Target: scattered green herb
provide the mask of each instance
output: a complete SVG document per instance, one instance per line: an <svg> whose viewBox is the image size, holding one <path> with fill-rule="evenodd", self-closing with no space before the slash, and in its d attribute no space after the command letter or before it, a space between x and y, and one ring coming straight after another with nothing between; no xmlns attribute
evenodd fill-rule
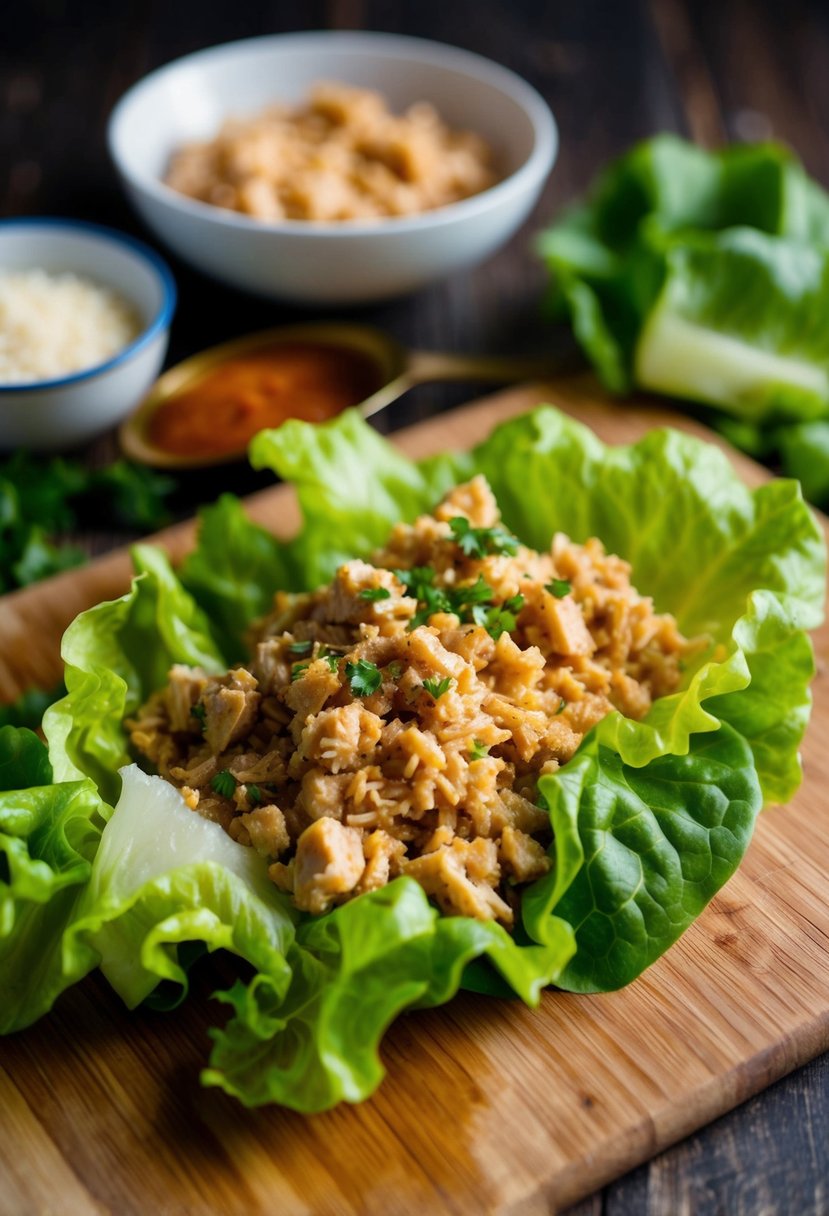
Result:
<svg viewBox="0 0 829 1216"><path fill-rule="evenodd" d="M494 591L481 575L471 584L442 588L434 586L435 570L430 567L417 567L410 571L396 571L397 576L405 582L411 594L417 597L420 606L410 621L409 628L413 629L425 623L437 612L455 613L462 622L472 622L485 628L496 641L503 632L515 629L518 614L524 606L525 598L518 593L499 606L492 603Z"/></svg>
<svg viewBox="0 0 829 1216"><path fill-rule="evenodd" d="M379 688L382 681L382 676L380 671L374 663L361 659L356 662L347 662L345 670L346 678L353 696L369 696Z"/></svg>
<svg viewBox="0 0 829 1216"><path fill-rule="evenodd" d="M489 555L513 555L517 552L519 543L516 537L500 527L484 528L473 528L468 519L463 516L456 516L449 521L450 528L457 544L465 555L479 559Z"/></svg>
<svg viewBox="0 0 829 1216"><path fill-rule="evenodd" d="M102 517L119 527L147 531L165 524L169 518L162 502L175 483L153 471L121 460L103 469L90 472L80 464L59 458L43 459L21 451L0 462L0 592L27 585L83 563L87 557L79 547L55 542L55 538L76 528L100 526Z"/></svg>
<svg viewBox="0 0 829 1216"><path fill-rule="evenodd" d="M206 710L204 704L198 703L191 707L191 716L197 720L200 724L201 730L204 731L206 724Z"/></svg>
<svg viewBox="0 0 829 1216"><path fill-rule="evenodd" d="M504 606L496 605L475 605L472 609L472 615L474 623L484 628L496 642L503 632L510 632L516 628L517 620L516 614Z"/></svg>
<svg viewBox="0 0 829 1216"><path fill-rule="evenodd" d="M448 691L453 682L451 677L446 677L440 680L434 679L424 679L423 686L426 690L436 701Z"/></svg>
<svg viewBox="0 0 829 1216"><path fill-rule="evenodd" d="M399 680L403 670L403 666L402 662L395 660L388 664L386 670L389 677L395 681Z"/></svg>
<svg viewBox="0 0 829 1216"><path fill-rule="evenodd" d="M365 588L359 592L359 597L369 601L377 601L390 598L391 593L386 587L373 587L371 588Z"/></svg>
<svg viewBox="0 0 829 1216"><path fill-rule="evenodd" d="M254 784L246 784L246 793L247 801L252 805L256 806L260 804L262 800L262 794L258 785Z"/></svg>
<svg viewBox="0 0 829 1216"><path fill-rule="evenodd" d="M170 521L170 515L164 500L174 490L176 482L170 477L160 474L149 468L120 459L105 467L88 474L88 481L78 510L83 519L101 519L100 511L105 511L108 518L123 528L147 531L158 529Z"/></svg>
<svg viewBox="0 0 829 1216"><path fill-rule="evenodd" d="M236 788L237 782L235 777L227 770L222 770L213 777L210 783L212 789L221 796L227 798L231 798Z"/></svg>
<svg viewBox="0 0 829 1216"><path fill-rule="evenodd" d="M491 602L494 593L492 588L480 574L475 583L470 585L463 585L447 589L447 595L452 611L463 618L463 610L470 605L481 603Z"/></svg>
<svg viewBox="0 0 829 1216"><path fill-rule="evenodd" d="M293 664L291 674L291 682L293 683L302 678L310 666L310 661L308 662Z"/></svg>
<svg viewBox="0 0 829 1216"><path fill-rule="evenodd" d="M410 593L418 598L422 598L420 594L421 588L431 586L435 577L435 569L430 566L417 566L410 569L395 569L391 571Z"/></svg>
<svg viewBox="0 0 829 1216"><path fill-rule="evenodd" d="M289 653L300 655L305 655L310 654L314 643L310 640L304 640L296 641L289 645L288 648Z"/></svg>
<svg viewBox="0 0 829 1216"><path fill-rule="evenodd" d="M554 578L550 583L545 584L545 589L556 598L563 598L571 593L572 588L571 583L567 580L558 578Z"/></svg>
<svg viewBox="0 0 829 1216"><path fill-rule="evenodd" d="M502 633L509 633L516 629L517 621L515 614L507 610L496 607L491 610L486 626L487 631L496 642L499 639Z"/></svg>
<svg viewBox="0 0 829 1216"><path fill-rule="evenodd" d="M567 702L562 698L558 707L553 716L557 716L563 712L567 707Z"/></svg>
<svg viewBox="0 0 829 1216"><path fill-rule="evenodd" d="M421 606L410 621L410 630L424 624L433 615L440 612L453 612L452 603L445 589L434 587L435 572L433 567L416 567L407 572L398 572L399 576L407 573L410 577L406 584L411 596L417 599Z"/></svg>
<svg viewBox="0 0 829 1216"><path fill-rule="evenodd" d="M489 746L484 744L480 739L474 739L472 745L469 750L470 759L474 761L488 756L489 752Z"/></svg>
<svg viewBox="0 0 829 1216"><path fill-rule="evenodd" d="M327 663L330 670L333 674L337 674L339 669L340 656L336 654L326 651L325 653L321 652L318 657L323 659Z"/></svg>

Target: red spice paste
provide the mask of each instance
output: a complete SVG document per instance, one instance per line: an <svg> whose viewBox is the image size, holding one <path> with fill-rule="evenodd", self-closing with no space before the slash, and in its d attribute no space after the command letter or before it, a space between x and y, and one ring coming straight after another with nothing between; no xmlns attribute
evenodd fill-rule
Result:
<svg viewBox="0 0 829 1216"><path fill-rule="evenodd" d="M312 422L324 422L347 408L360 403L380 387L380 376L376 363L362 352L338 346L298 342L281 344L230 358L160 405L149 423L149 438L155 446L174 455L206 456L241 451L259 430L278 426L291 417Z"/></svg>

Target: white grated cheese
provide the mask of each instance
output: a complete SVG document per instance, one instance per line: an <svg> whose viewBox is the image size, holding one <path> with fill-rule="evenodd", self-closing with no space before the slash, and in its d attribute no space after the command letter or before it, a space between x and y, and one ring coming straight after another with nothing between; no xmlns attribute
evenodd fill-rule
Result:
<svg viewBox="0 0 829 1216"><path fill-rule="evenodd" d="M0 384L30 383L60 378L105 362L139 335L141 327L134 311L124 299L109 289L71 273L50 274L39 269L0 272Z"/></svg>

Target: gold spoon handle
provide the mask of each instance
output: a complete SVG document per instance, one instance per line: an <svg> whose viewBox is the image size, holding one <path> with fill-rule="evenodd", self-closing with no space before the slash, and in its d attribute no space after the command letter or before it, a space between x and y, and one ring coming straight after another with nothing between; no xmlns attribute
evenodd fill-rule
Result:
<svg viewBox="0 0 829 1216"><path fill-rule="evenodd" d="M534 357L470 355L425 351L410 351L405 374L410 385L441 380L487 380L508 382L522 380L543 379L563 372L571 368L572 359L565 355Z"/></svg>

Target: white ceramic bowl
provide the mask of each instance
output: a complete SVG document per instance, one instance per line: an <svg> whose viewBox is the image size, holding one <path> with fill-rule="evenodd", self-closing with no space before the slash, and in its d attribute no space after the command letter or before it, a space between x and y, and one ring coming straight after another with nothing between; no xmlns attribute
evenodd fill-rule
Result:
<svg viewBox="0 0 829 1216"><path fill-rule="evenodd" d="M175 308L176 290L172 274L162 259L145 244L107 228L79 221L45 218L27 218L0 221L0 271L39 269L52 273L74 272L114 290L134 307L143 325L137 338L104 363L56 379L14 385L0 384L0 450L10 450L22 446L43 450L63 448L82 443L119 422L137 405L157 376L167 349L170 322Z"/></svg>
<svg viewBox="0 0 829 1216"><path fill-rule="evenodd" d="M538 93L513 72L472 53L420 39L382 34L325 31L254 38L191 54L148 75L123 97L110 117L108 147L129 196L148 225L183 259L228 284L270 297L312 303L354 304L403 294L484 259L506 241L529 214L552 167L557 150L557 129L551 112ZM450 126L474 130L491 144L505 176L494 186L466 200L421 215L368 222L313 223L305 221L264 222L193 200L167 187L162 181L171 153L183 143L211 138L227 116L253 114L275 101L299 103L318 80L335 80L378 90L395 111L419 100L430 100Z"/></svg>

